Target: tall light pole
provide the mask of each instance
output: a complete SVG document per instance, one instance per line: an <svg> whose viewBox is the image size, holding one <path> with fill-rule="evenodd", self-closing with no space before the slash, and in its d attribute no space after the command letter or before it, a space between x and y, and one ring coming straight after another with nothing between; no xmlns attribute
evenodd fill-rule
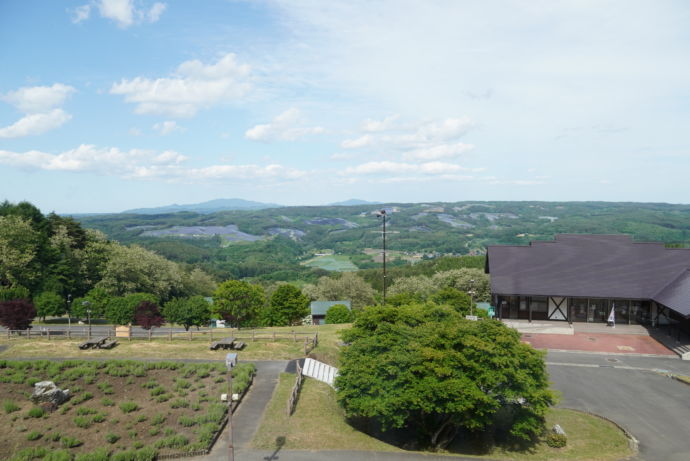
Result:
<svg viewBox="0 0 690 461"><path fill-rule="evenodd" d="M68 331L71 335L71 309L72 295L68 293L67 298L67 303L68 323Z"/></svg>
<svg viewBox="0 0 690 461"><path fill-rule="evenodd" d="M470 305L471 313L470 315L473 315L473 298L475 293L474 288L474 286L475 280L471 279L470 282L470 289L468 293L470 296L471 301Z"/></svg>
<svg viewBox="0 0 690 461"><path fill-rule="evenodd" d="M88 339L91 339L92 334L91 325L91 315L90 302L88 301L83 301L82 304L86 309L88 321Z"/></svg>
<svg viewBox="0 0 690 461"><path fill-rule="evenodd" d="M237 363L237 353L228 353L226 356L226 360L228 388L228 454L228 461L234 461L234 448L232 424L232 414L233 410L232 406L233 402L232 375L232 369Z"/></svg>
<svg viewBox="0 0 690 461"><path fill-rule="evenodd" d="M387 277L386 268L386 219L387 215L385 209L381 209L377 214L377 218L378 217L382 218L383 228L383 254L382 252L383 260L383 305L387 304L386 303Z"/></svg>

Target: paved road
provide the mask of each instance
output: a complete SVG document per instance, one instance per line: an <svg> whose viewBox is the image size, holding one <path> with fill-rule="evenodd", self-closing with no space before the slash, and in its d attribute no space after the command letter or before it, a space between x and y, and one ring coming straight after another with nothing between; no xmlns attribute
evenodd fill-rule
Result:
<svg viewBox="0 0 690 461"><path fill-rule="evenodd" d="M577 353L549 352L547 359L549 371L554 388L562 392L561 406L589 411L612 419L632 433L639 441L639 452L637 459L649 461L690 461L690 425L687 420L690 413L690 387L654 371L659 369L690 375L690 363L678 360L652 357L641 357L594 355Z"/></svg>

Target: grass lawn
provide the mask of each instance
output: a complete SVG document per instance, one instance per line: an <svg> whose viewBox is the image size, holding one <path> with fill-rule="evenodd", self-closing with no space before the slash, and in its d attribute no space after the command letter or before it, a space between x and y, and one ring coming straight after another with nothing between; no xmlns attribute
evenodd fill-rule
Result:
<svg viewBox="0 0 690 461"><path fill-rule="evenodd" d="M335 391L325 384L309 378L305 378L295 413L289 418L286 414L287 400L295 379L294 374L283 374L252 444L256 448L275 449L277 437L285 437L284 448L312 450L324 449L345 450L403 451L396 447L369 436L353 428L345 422L344 413L335 401ZM480 454L472 450L457 450L449 455L455 454L479 458L540 461L547 460L597 460L602 461L623 459L631 454L626 437L616 426L602 419L572 410L553 408L547 418L548 428L559 423L568 435L568 445L560 449L550 448L541 442L528 452L512 451L496 448L489 452Z"/></svg>
<svg viewBox="0 0 690 461"><path fill-rule="evenodd" d="M358 270L357 266L352 263L348 255L323 255L321 256L317 256L301 263L303 265L320 268L325 270L342 272L349 271L356 271Z"/></svg>
<svg viewBox="0 0 690 461"><path fill-rule="evenodd" d="M219 428L227 409L227 404L220 402L220 394L227 392L225 364L184 364L172 362L147 363L130 361L10 361L0 360L0 394L2 401L0 419L3 435L0 439L0 458L5 459L42 459L46 452L53 454L51 459L70 459L73 455L84 460L103 459L96 456L99 450L111 453L143 449L147 453L175 453L206 448ZM34 404L30 399L34 383L43 380L53 381L61 388L70 390L71 398L53 411ZM254 368L253 364L242 364L237 367L233 387L235 393L241 392L250 384L250 376ZM53 453L61 450L67 453L61 458L56 458ZM146 459L143 454L135 459Z"/></svg>
<svg viewBox="0 0 690 461"><path fill-rule="evenodd" d="M209 351L210 338L196 335L193 340L183 339L187 335L183 333L176 339L158 338L151 341L144 339L134 339L130 342L125 338L118 338L118 345L112 349L96 349L80 350L78 346L84 339L54 339L48 340L44 337L40 338L15 338L9 339L5 336L0 337L0 344L9 347L0 353L0 358L8 359L15 358L50 358L54 357L67 358L160 358L224 360L227 350ZM297 337L297 343L291 339L263 340L254 341L243 339L247 346L237 354L239 360L286 360L304 357L304 337ZM274 331L278 333L289 333L293 330L311 334L319 333L319 345L309 354L318 359L334 363L337 356L337 330L348 325L322 325L324 326L280 327L256 330L258 335L266 335ZM215 330L213 336L215 340L223 337L223 330ZM228 330L227 336L244 334L242 330L235 332Z"/></svg>

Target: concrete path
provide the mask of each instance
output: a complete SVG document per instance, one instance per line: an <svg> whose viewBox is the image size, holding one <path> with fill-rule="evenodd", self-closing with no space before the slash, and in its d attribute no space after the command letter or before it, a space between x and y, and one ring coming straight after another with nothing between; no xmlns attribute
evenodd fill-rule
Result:
<svg viewBox="0 0 690 461"><path fill-rule="evenodd" d="M284 372L289 361L255 361L257 372L252 385L233 416L233 437L236 450L247 449L259 426L265 410L272 397L275 388L278 382L280 373ZM193 459L216 460L227 460L227 449L228 443L226 426L225 433L219 438L210 454L204 457L198 457Z"/></svg>

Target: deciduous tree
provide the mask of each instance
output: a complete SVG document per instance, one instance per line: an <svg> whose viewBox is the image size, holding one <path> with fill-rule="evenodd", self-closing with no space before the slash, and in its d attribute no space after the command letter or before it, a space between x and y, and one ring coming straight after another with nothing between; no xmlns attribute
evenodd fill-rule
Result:
<svg viewBox="0 0 690 461"><path fill-rule="evenodd" d="M211 305L203 296L193 296L188 298L174 298L164 304L162 309L163 315L168 322L178 324L184 326L186 331L192 326L201 326L208 325L211 315Z"/></svg>
<svg viewBox="0 0 690 461"><path fill-rule="evenodd" d="M326 277L321 277L316 285L305 287L304 292L311 298L315 300L337 301L338 300L350 300L353 309L360 309L375 302L375 291L368 283L354 273L346 272L336 278Z"/></svg>
<svg viewBox="0 0 690 461"><path fill-rule="evenodd" d="M351 344L342 351L340 372L336 380L337 397L348 417L369 418L386 430L392 428L407 428L419 434L425 444L435 449L443 448L454 438L458 430L483 431L496 426L508 416L505 430L517 440L529 440L543 430L545 411L555 400L549 388L543 353L521 342L519 333L494 320L468 321L448 306L420 305L370 307L361 312L351 329L343 333L343 340Z"/></svg>
<svg viewBox="0 0 690 461"><path fill-rule="evenodd" d="M22 299L18 299L0 302L0 324L9 330L24 330L30 327L31 323L36 316L36 310L34 306L30 301Z"/></svg>
<svg viewBox="0 0 690 461"><path fill-rule="evenodd" d="M258 285L254 285L247 282L234 280L229 280L220 284L213 295L214 303L212 311L233 325L238 326L248 326L256 323L260 309L265 305L265 296L263 288Z"/></svg>
<svg viewBox="0 0 690 461"><path fill-rule="evenodd" d="M59 316L65 313L66 307L66 300L58 294L53 292L44 292L34 298L34 302L37 312L37 316L45 319L46 316Z"/></svg>
<svg viewBox="0 0 690 461"><path fill-rule="evenodd" d="M149 301L141 301L136 307L134 313L135 324L141 326L144 330L149 330L154 327L160 327L165 321L164 317L161 314L157 304Z"/></svg>
<svg viewBox="0 0 690 461"><path fill-rule="evenodd" d="M124 297L115 297L110 300L106 307L106 319L112 323L118 325L127 325L135 321L134 316L136 307L145 300L152 303L158 303L157 299L154 295L147 293L135 293Z"/></svg>
<svg viewBox="0 0 690 461"><path fill-rule="evenodd" d="M348 309L346 305L342 304L337 304L332 306L327 310L325 318L325 324L339 324L352 322L354 319L353 313Z"/></svg>
<svg viewBox="0 0 690 461"><path fill-rule="evenodd" d="M309 312L309 299L303 294L299 288L289 284L282 284L272 293L269 302L269 306L265 316L265 322L267 326L279 326L292 325L298 322L306 316Z"/></svg>

